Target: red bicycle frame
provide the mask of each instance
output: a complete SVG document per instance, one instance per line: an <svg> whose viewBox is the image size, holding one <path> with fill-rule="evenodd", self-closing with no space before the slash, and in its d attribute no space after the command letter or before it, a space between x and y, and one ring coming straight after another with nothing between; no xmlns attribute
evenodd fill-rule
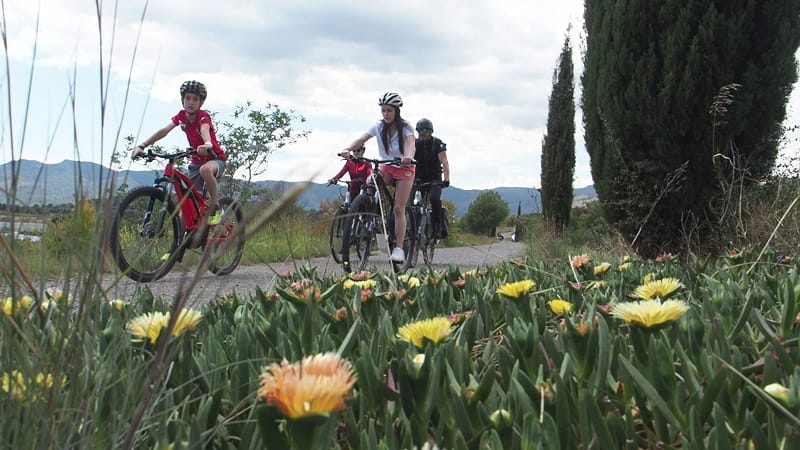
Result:
<svg viewBox="0 0 800 450"><path fill-rule="evenodd" d="M190 178L176 167L173 161L169 161L164 170L163 175L173 184L181 212L185 230L188 231L194 230L198 225L200 217L205 214L208 208L208 203L203 195L192 182Z"/></svg>

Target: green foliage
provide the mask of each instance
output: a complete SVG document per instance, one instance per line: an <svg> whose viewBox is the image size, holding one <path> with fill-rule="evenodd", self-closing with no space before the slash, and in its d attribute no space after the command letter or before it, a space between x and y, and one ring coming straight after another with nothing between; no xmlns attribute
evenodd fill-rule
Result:
<svg viewBox="0 0 800 450"><path fill-rule="evenodd" d="M502 223L509 213L508 205L502 199L498 193L494 191L487 190L480 193L473 202L469 205L468 210L465 215L461 218L460 222L465 229L474 233L491 233L493 229Z"/></svg>
<svg viewBox="0 0 800 450"><path fill-rule="evenodd" d="M587 35L583 81L584 134L595 186L606 217L641 254L649 257L666 250L705 252L719 245L717 224L725 209L725 188L733 177L745 187L767 175L774 164L791 86L797 79L795 53L800 43L800 0L714 2L707 0L624 3L610 0L587 2L584 16Z"/></svg>
<svg viewBox="0 0 800 450"><path fill-rule="evenodd" d="M372 284L358 286L352 280L319 276L314 268L305 266L246 298L230 295L197 307L203 318L177 335L155 334L155 342L137 341L128 326L141 315L177 308L153 297L146 288L124 302L109 302L80 289L43 293L35 298L16 297L0 314L1 407L7 418L0 422L2 441L12 448L210 448L306 448L304 442L321 439L323 448L403 449L435 444L440 448L734 448L796 448L800 443L800 359L796 339L784 339L800 332L796 318L800 305L800 265L796 259L784 264L764 263L775 257L748 250L715 260L691 259L685 266L670 258L617 260L591 254L584 264L523 261L467 272L454 265L442 273L423 269L404 279L389 273L359 274ZM335 351L352 364L358 382L341 411L300 420L288 419L257 395L266 365ZM689 310L662 325L648 328L608 314L616 304L631 303L630 294L646 280L677 279L680 286L646 303L653 305L668 300L684 302ZM419 344L401 340L399 328L434 317L451 323L442 339L420 339ZM547 303L555 297L571 303L570 313L555 313ZM530 289L508 289L529 282ZM29 429L47 429L48 433L29 433ZM301 394L311 388L284 391Z"/></svg>
<svg viewBox="0 0 800 450"><path fill-rule="evenodd" d="M262 109L255 109L250 101L246 105L238 106L233 114L233 121L224 121L219 124L219 140L227 155L226 172L231 175L228 189L237 194L238 198L246 200L257 194L252 183L253 178L264 172L269 158L272 153L298 141L309 134L308 130L299 131L295 130L296 122L305 123L305 118L292 110L286 111L280 109L277 105L269 104ZM244 176L244 180L233 178L234 174Z"/></svg>
<svg viewBox="0 0 800 450"><path fill-rule="evenodd" d="M569 37L566 37L553 77L553 87L549 102L549 109L546 133L543 140L541 162L541 192L542 212L545 218L557 232L563 231L569 224L573 197L572 188L575 163L575 128L574 79L572 57L572 49Z"/></svg>
<svg viewBox="0 0 800 450"><path fill-rule="evenodd" d="M82 200L72 213L53 217L50 225L46 227L43 240L48 252L56 257L62 257L68 255L79 255L84 254L94 246L96 221L95 208L90 201Z"/></svg>

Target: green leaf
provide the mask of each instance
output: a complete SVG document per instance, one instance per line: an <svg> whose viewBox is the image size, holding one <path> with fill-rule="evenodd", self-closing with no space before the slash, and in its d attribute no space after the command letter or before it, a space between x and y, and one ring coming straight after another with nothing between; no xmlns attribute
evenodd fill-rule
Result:
<svg viewBox="0 0 800 450"><path fill-rule="evenodd" d="M643 376L641 372L637 369L624 357L620 357L619 361L631 376L650 402L671 422L680 428L682 428L684 424L671 410L664 399L658 393L651 383Z"/></svg>

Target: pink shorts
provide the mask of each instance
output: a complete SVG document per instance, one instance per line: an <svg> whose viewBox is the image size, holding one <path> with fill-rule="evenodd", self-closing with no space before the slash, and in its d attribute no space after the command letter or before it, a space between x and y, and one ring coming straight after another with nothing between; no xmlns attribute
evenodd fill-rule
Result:
<svg viewBox="0 0 800 450"><path fill-rule="evenodd" d="M397 180L413 180L415 176L415 166L395 166L387 164L380 167L381 171L390 175L392 179Z"/></svg>

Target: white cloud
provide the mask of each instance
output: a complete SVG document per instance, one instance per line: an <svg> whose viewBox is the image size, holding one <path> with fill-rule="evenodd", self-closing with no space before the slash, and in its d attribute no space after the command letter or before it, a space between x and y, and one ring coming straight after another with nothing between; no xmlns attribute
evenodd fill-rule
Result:
<svg viewBox="0 0 800 450"><path fill-rule="evenodd" d="M207 107L223 117L250 99L255 105L271 103L298 112L308 120L302 127L311 130L310 137L274 155L265 176L272 179L300 180L318 173L320 181L341 164L333 155L380 118L376 100L386 90L400 91L405 100L402 116L413 123L422 116L433 120L437 134L448 144L453 184L459 187L538 186L541 147L554 68L570 22L576 73L580 72L580 39L583 0L556 2L538 0L497 2L444 0L437 2L414 0L399 2L298 0L291 2L236 0L229 2L193 1L190 10L180 2L134 0L102 3L102 48L94 3L83 0L42 0L38 2L10 2L6 6L9 57L12 62L12 127L4 126L0 147L9 148L12 131L18 147L25 129L25 157L53 162L73 157L73 128L77 130L81 158L107 163L112 149L128 134L145 135L164 125L179 108L178 86L186 79L201 79L209 88ZM575 186L591 185L578 108ZM186 139L177 130L161 142L165 145L183 147ZM23 128L29 79L32 83L27 128ZM110 86L100 91L100 69ZM29 78L35 43L35 76ZM800 110L796 91L790 108ZM101 110L106 114L102 133L100 124ZM376 153L374 141L368 144L368 152ZM7 101L4 89L0 89L0 101ZM74 123L72 117L71 98L75 98ZM130 77L131 93L125 96Z"/></svg>

